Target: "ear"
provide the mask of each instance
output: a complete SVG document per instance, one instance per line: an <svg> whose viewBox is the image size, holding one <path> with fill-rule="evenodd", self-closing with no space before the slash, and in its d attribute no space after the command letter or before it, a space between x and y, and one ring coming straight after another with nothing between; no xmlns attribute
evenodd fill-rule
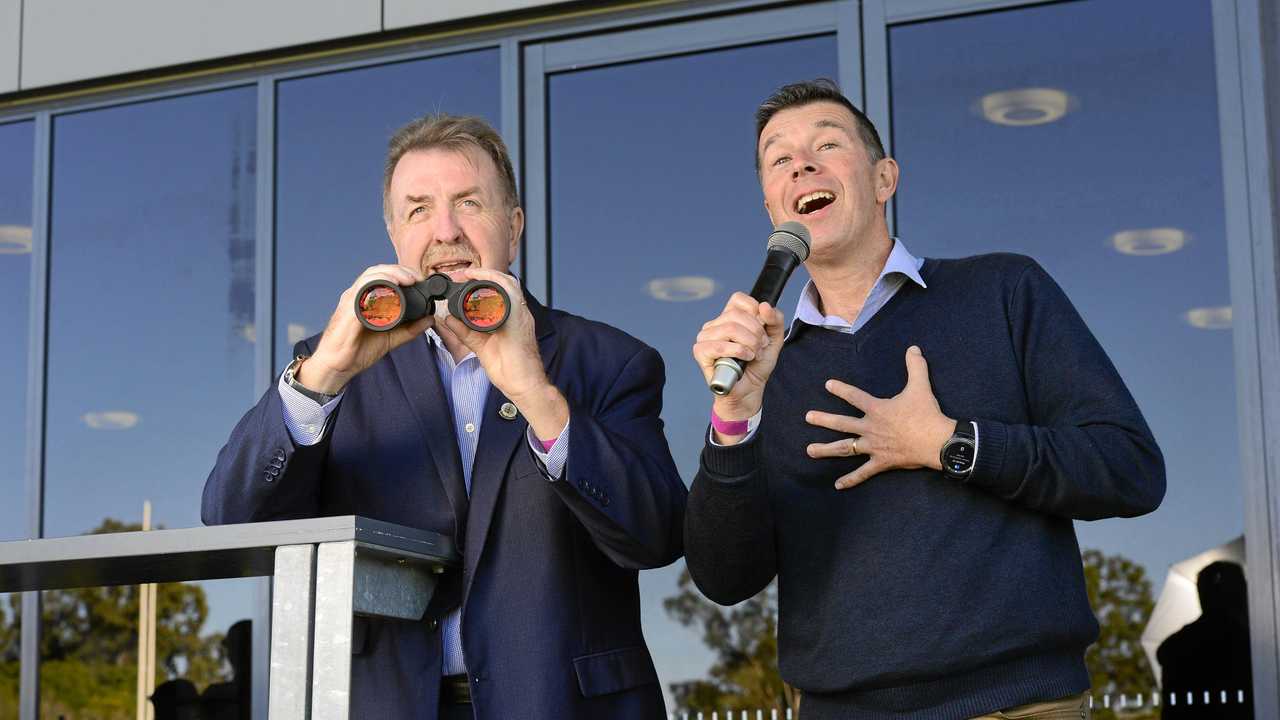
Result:
<svg viewBox="0 0 1280 720"><path fill-rule="evenodd" d="M886 157L877 162L875 170L875 188L877 204L885 205L894 196L898 184L900 168L893 158Z"/></svg>
<svg viewBox="0 0 1280 720"><path fill-rule="evenodd" d="M510 235L508 267L515 262L519 247L520 240L524 227L524 216L522 208L517 206L512 209L510 216Z"/></svg>

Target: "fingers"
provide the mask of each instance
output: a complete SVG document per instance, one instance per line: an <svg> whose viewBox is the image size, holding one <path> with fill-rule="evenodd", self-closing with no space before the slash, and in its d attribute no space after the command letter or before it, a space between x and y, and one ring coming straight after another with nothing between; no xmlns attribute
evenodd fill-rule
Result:
<svg viewBox="0 0 1280 720"><path fill-rule="evenodd" d="M865 412L879 404L880 399L854 386L836 379L829 379L825 385L826 389L833 394Z"/></svg>
<svg viewBox="0 0 1280 720"><path fill-rule="evenodd" d="M931 384L929 380L928 365L919 346L912 345L906 353L907 387L925 390L932 394Z"/></svg>
<svg viewBox="0 0 1280 720"><path fill-rule="evenodd" d="M785 321L782 313L767 303L761 303L758 307L757 314L766 331L771 342L781 342L785 333Z"/></svg>
<svg viewBox="0 0 1280 720"><path fill-rule="evenodd" d="M869 457L865 463L855 470L837 479L834 487L838 490L843 490L855 487L870 478L884 470L886 468L873 457Z"/></svg>
<svg viewBox="0 0 1280 720"><path fill-rule="evenodd" d="M806 447L806 451L809 456L815 458L841 458L850 457L860 454L865 454L867 448L858 448L859 438L842 438L842 439L827 443L811 443Z"/></svg>
<svg viewBox="0 0 1280 720"><path fill-rule="evenodd" d="M368 267L358 278L351 288L356 289L373 280L379 279L389 281L401 286L412 285L425 279L419 271L403 265L385 264Z"/></svg>
<svg viewBox="0 0 1280 720"><path fill-rule="evenodd" d="M864 435L867 429L867 422L860 418L818 411L809 411L804 418L809 424L853 435Z"/></svg>

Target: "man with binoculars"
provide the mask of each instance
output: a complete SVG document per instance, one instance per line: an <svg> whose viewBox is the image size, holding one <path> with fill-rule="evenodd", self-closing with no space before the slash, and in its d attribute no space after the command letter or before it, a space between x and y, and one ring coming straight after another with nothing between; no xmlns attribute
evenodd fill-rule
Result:
<svg viewBox="0 0 1280 720"><path fill-rule="evenodd" d="M524 222L509 156L499 135L480 119L439 115L414 120L391 139L384 178L384 220L399 263L367 268L342 295L322 336L301 341L280 380L236 426L204 488L203 520L211 525L354 513L452 536L463 558L463 568L444 574L423 622L363 620L357 628L352 669L353 717L488 718L652 718L664 714L661 689L641 632L637 570L670 564L682 554L682 517L687 491L674 466L659 417L665 369L656 351L616 329L540 305L506 270L515 258Z"/></svg>

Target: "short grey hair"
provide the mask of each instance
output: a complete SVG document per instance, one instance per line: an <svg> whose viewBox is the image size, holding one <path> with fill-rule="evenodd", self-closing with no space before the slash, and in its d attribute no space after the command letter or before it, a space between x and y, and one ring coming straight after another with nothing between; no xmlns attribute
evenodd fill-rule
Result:
<svg viewBox="0 0 1280 720"><path fill-rule="evenodd" d="M391 218L390 185L395 168L404 155L410 152L443 149L459 152L469 148L480 149L492 160L499 174L504 198L509 208L517 207L519 202L513 166L506 146L498 132L482 118L471 116L457 116L444 113L435 113L416 119L397 130L390 139L383 178L383 199L384 221L389 225Z"/></svg>

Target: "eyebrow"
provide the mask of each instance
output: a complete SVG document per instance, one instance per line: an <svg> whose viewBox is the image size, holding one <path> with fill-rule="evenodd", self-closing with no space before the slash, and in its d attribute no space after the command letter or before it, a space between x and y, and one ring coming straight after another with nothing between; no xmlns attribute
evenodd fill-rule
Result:
<svg viewBox="0 0 1280 720"><path fill-rule="evenodd" d="M820 119L814 123L814 128L831 128L843 131L846 136L852 139L853 137L847 128L834 120L824 119ZM773 133L765 142L760 151L760 154L762 158L772 143L780 137L780 133Z"/></svg>
<svg viewBox="0 0 1280 720"><path fill-rule="evenodd" d="M452 199L457 199L463 197L474 195L483 195L480 185L476 185L464 189L452 195ZM420 204L427 203L434 198L430 195L406 195L405 200L410 204Z"/></svg>

